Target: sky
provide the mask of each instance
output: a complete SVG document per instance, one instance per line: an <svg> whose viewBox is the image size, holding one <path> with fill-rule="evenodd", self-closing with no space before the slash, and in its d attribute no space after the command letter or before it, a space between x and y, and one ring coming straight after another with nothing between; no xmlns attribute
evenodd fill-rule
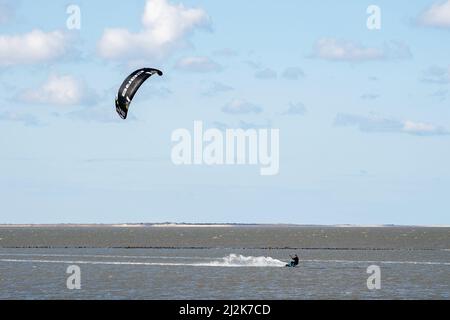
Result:
<svg viewBox="0 0 450 320"><path fill-rule="evenodd" d="M450 0L348 1L200 1L156 0L118 1L0 0L0 223L129 223L136 222L352 224L450 224L450 8ZM171 161L171 133L180 127L192 130L195 119L209 128L275 128L280 134L279 174L263 177L256 166L176 165ZM121 120L115 111L114 100L119 86L128 74L141 66L162 69L164 76L150 78L134 97L127 120ZM367 24L374 16L379 24Z"/></svg>

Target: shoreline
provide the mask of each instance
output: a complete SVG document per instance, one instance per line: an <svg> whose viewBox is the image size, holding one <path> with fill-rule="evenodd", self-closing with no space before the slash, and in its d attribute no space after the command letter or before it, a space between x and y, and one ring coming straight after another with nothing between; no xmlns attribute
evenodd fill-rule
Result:
<svg viewBox="0 0 450 320"><path fill-rule="evenodd" d="M274 224L244 223L129 223L95 224L60 223L56 224L0 224L0 228L55 228L59 227L76 228L147 228L222 228L245 227L268 227L291 228L295 227L304 228L450 228L450 225L442 224L444 225L405 225L383 224L332 224L328 225L314 224Z"/></svg>

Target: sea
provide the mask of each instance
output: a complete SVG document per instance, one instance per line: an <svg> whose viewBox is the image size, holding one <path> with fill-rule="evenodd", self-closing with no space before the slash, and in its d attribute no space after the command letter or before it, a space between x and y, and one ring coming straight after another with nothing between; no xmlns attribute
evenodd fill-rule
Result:
<svg viewBox="0 0 450 320"><path fill-rule="evenodd" d="M186 299L274 299L279 300L294 299L450 299L450 227L352 227L252 225L214 226L83 226L63 225L59 226L0 226L0 299L149 299L181 300ZM300 264L294 268L285 267L294 253L300 257Z"/></svg>

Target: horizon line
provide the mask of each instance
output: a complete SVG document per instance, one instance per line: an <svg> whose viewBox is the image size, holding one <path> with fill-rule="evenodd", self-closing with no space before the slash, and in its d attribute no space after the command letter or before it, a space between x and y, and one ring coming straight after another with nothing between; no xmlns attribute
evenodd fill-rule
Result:
<svg viewBox="0 0 450 320"><path fill-rule="evenodd" d="M121 223L69 223L0 223L0 227L53 227L57 226L86 227L104 226L105 227L150 227L154 226L158 227L187 226L201 226L205 227L209 226L213 227L226 226L232 227L233 226L282 226L289 227L287 226L302 227L435 227L450 228L450 224L374 224L355 224L349 223L327 224L316 224L282 223L242 223L238 222L234 223L230 222L222 223L215 223L199 222L195 223L189 222L153 222Z"/></svg>

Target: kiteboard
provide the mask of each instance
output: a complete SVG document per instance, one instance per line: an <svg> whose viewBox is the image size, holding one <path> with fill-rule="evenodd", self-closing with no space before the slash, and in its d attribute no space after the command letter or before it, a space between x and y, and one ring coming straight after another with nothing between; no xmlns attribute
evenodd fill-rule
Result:
<svg viewBox="0 0 450 320"><path fill-rule="evenodd" d="M299 265L294 265L290 263L288 264L286 264L285 267L290 267L294 268L298 266Z"/></svg>

